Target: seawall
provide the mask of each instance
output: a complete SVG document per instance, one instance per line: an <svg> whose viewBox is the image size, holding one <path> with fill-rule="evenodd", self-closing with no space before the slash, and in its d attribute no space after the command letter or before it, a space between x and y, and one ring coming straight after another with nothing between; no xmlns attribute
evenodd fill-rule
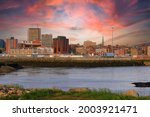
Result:
<svg viewBox="0 0 150 117"><path fill-rule="evenodd" d="M11 65L15 64L19 66L30 67L104 67L127 66L143 66L145 65L143 60L137 60L121 59L90 59L86 58L82 59L78 58L0 58L0 65L4 65L11 64Z"/></svg>

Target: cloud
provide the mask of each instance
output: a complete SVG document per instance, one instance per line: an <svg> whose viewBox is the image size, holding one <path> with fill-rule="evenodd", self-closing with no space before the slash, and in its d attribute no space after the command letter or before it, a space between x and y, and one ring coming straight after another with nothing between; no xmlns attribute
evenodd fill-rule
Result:
<svg viewBox="0 0 150 117"><path fill-rule="evenodd" d="M58 30L62 29L64 30L64 34L68 34L65 31L73 31L79 34L77 34L79 39L84 39L81 37L87 38L87 36L78 36L82 34L79 32L83 32L82 35L87 35L92 38L94 38L93 32L97 32L95 36L95 38L101 34L105 36L105 37L109 39L111 35L111 27L115 25L115 30L121 30L128 29L131 25L136 25L140 22L142 22L149 18L150 18L149 11L150 13L150 9L148 5L150 3L148 0L145 2L141 0L6 0L1 0L0 3L0 26L1 24L0 30L2 30L17 27L26 27L26 28L32 25L33 24L37 24L43 28L55 29ZM74 36L70 35L68 36L75 38ZM85 30L91 30L86 32ZM122 35L121 32L120 35ZM70 33L73 34L75 33Z"/></svg>

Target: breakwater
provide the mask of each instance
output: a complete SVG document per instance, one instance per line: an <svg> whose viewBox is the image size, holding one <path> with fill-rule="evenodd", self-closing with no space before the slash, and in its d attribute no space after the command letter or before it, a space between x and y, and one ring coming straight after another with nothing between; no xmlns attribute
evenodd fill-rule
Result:
<svg viewBox="0 0 150 117"><path fill-rule="evenodd" d="M119 66L143 66L145 65L143 60L127 60L123 59L123 60L112 59L108 60L110 59L102 60L97 59L93 60L95 59L90 60L85 58L86 59L81 59L65 58L0 58L0 66L3 65L10 65L29 67L111 67L116 66L114 67Z"/></svg>

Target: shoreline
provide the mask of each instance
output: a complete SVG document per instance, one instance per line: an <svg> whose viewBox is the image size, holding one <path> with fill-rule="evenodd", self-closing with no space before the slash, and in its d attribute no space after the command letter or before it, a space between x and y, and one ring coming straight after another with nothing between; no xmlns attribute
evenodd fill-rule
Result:
<svg viewBox="0 0 150 117"><path fill-rule="evenodd" d="M72 88L66 91L60 90L62 89L54 88L46 88L42 89L36 88L29 89L29 88L26 89L18 85L0 85L0 100L150 100L150 96L139 96L138 92L135 92L137 91L131 89L120 93L115 93L108 89L91 90L87 88Z"/></svg>
<svg viewBox="0 0 150 117"><path fill-rule="evenodd" d="M78 58L15 58L11 57L13 58L0 58L0 66L4 65L8 65L10 64L15 67L17 66L30 67L88 67L86 68L95 67L112 67L129 66L148 66L150 65L150 61L148 59L147 61L145 60L127 59L111 59L113 58L107 59L93 59L86 58L82 59Z"/></svg>

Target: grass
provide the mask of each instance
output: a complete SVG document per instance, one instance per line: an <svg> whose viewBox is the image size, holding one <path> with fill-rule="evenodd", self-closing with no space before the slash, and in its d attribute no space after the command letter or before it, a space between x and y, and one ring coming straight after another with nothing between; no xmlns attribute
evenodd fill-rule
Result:
<svg viewBox="0 0 150 117"><path fill-rule="evenodd" d="M18 96L13 95L13 96L0 97L0 99L5 100L150 100L150 96L138 96L140 97L128 96L123 95L120 93L114 93L107 89L92 90L81 92L64 91L57 89L25 89L25 91L22 95Z"/></svg>

